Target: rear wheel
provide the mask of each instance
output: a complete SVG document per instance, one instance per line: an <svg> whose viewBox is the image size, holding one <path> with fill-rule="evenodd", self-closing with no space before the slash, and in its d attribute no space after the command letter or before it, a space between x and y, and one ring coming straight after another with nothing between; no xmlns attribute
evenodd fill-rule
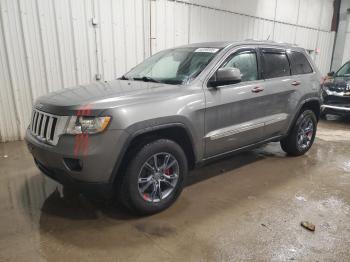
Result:
<svg viewBox="0 0 350 262"><path fill-rule="evenodd" d="M281 146L284 151L290 155L297 156L305 154L311 147L314 141L317 127L317 120L314 112L310 110L304 110L299 116L296 122L289 135L281 141Z"/></svg>
<svg viewBox="0 0 350 262"><path fill-rule="evenodd" d="M180 146L173 141L166 139L160 139L149 143L140 148L127 166L125 175L119 192L122 203L132 211L142 215L145 215L159 212L169 207L175 201L182 191L184 179L188 172L187 161L185 154Z"/></svg>

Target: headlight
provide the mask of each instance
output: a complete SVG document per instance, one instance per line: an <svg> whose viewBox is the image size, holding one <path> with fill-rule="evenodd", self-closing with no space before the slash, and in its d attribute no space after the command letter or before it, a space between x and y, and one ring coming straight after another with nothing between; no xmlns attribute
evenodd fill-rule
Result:
<svg viewBox="0 0 350 262"><path fill-rule="evenodd" d="M66 131L67 134L93 134L101 132L106 129L110 121L111 117L107 116L103 117L83 116L72 116L69 121Z"/></svg>

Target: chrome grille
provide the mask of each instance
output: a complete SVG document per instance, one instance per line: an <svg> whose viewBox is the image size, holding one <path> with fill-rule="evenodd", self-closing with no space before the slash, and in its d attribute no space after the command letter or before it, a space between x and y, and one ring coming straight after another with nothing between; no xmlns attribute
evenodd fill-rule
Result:
<svg viewBox="0 0 350 262"><path fill-rule="evenodd" d="M33 136L42 142L54 145L56 145L58 141L60 135L63 133L68 117L64 116L60 116L54 115L34 109L32 115L30 126L30 130Z"/></svg>

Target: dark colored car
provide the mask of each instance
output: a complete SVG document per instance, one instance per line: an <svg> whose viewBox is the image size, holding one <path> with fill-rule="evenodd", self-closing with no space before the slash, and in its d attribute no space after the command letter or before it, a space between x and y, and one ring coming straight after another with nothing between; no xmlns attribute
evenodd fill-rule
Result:
<svg viewBox="0 0 350 262"><path fill-rule="evenodd" d="M322 89L323 104L320 109L322 110L321 115L324 116L327 114L346 115L350 115L350 61L346 62L336 73L332 72L328 74L329 78L324 83Z"/></svg>

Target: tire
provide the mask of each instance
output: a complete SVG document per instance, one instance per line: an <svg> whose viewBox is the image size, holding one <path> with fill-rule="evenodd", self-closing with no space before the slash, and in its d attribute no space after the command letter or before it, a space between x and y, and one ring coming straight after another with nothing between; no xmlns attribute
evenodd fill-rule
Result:
<svg viewBox="0 0 350 262"><path fill-rule="evenodd" d="M126 167L125 174L122 179L118 192L121 203L131 211L139 215L148 215L160 212L173 204L181 193L183 188L185 178L188 172L188 165L186 156L183 150L178 144L171 140L165 139L158 139L141 146L136 152ZM171 167L167 168L162 167L168 158L168 166L176 161ZM159 167L161 171L156 171L155 165ZM154 163L156 158L157 164ZM153 172L151 167L154 168Z"/></svg>
<svg viewBox="0 0 350 262"><path fill-rule="evenodd" d="M303 110L299 115L289 135L280 142L282 148L288 155L295 156L299 156L305 154L311 147L314 141L316 133L317 127L317 120L316 116L314 112L310 110ZM310 131L304 132L307 130L307 126L312 125L312 133ZM303 139L301 139L301 135L303 135ZM300 130L303 129L303 131Z"/></svg>

